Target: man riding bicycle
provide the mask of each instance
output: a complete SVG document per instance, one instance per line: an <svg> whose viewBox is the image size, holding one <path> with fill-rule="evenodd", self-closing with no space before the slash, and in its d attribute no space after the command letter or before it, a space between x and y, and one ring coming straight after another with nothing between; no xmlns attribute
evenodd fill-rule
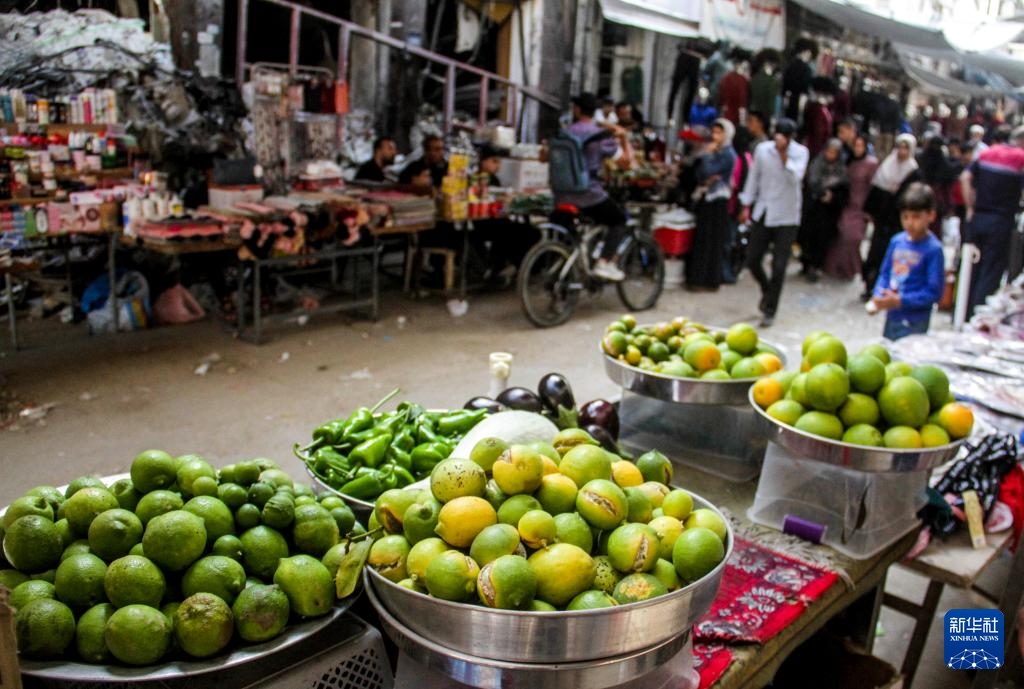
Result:
<svg viewBox="0 0 1024 689"><path fill-rule="evenodd" d="M584 92L573 98L573 123L566 130L579 141L589 141L582 150L589 176L589 187L586 191L556 193L556 205L568 204L576 207L580 213L595 223L608 226L601 253L592 270L592 274L609 281L620 282L626 277L619 267L617 250L626 233L627 216L622 208L612 200L601 184L600 178L603 161L608 158L616 158L623 167L627 167L632 163L633 155L627 130L614 125L600 125L594 122L594 115L599 106L599 101L594 94ZM613 134L605 137L599 136L609 128Z"/></svg>

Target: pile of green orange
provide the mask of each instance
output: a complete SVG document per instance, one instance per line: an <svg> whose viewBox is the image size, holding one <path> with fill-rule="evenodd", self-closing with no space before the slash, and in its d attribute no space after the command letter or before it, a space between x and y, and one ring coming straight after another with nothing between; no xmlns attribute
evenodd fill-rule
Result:
<svg viewBox="0 0 1024 689"><path fill-rule="evenodd" d="M488 607L542 612L599 608L651 599L705 577L723 561L728 528L716 510L694 507L693 497L683 489L671 489L672 464L655 450L631 462L607 452L581 428L561 431L552 441L510 446L496 437L480 440L468 459L450 458L437 465L431 475L430 490L389 490L377 500L370 527L379 522L388 534L373 542L367 564L386 578L403 587L449 601L481 603Z"/></svg>
<svg viewBox="0 0 1024 689"><path fill-rule="evenodd" d="M894 448L926 448L942 446L969 435L973 426L973 414L967 406L956 402L950 392L948 376L940 369L930 365L912 366L904 362L891 361L890 353L879 344L869 345L854 356L848 358L846 348L840 340L822 331L810 333L803 343L801 373L786 372L758 381L753 387L754 401L774 419L808 433L857 445Z"/></svg>
<svg viewBox="0 0 1024 689"><path fill-rule="evenodd" d="M669 376L710 380L755 379L782 370L783 363L776 349L760 341L757 331L749 324L741 323L732 326L726 331L714 331L703 325L683 317L649 326L638 326L633 316L625 315L610 323L602 340L602 349L607 355L639 369Z"/></svg>
<svg viewBox="0 0 1024 689"><path fill-rule="evenodd" d="M341 536L362 531L350 509L336 496L317 501L308 487L296 483L271 460L257 459L223 467L219 472L198 455L174 456L152 449L134 458L129 478L106 485L96 477L77 478L62 492L50 486L36 487L11 503L2 518L3 555L0 564L0 584L10 589L19 653L30 658L76 657L84 662L148 665L181 655L203 658L219 654L236 635L244 642L264 642L278 636L292 618L327 615L336 602L335 574L349 542Z"/></svg>

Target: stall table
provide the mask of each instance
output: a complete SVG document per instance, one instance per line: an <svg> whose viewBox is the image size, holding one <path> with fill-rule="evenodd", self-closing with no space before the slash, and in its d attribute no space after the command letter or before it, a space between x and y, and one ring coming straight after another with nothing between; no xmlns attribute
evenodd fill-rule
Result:
<svg viewBox="0 0 1024 689"><path fill-rule="evenodd" d="M778 634L764 644L752 643L729 645L734 657L730 666L712 686L716 689L758 689L769 684L783 661L799 646L824 627L827 622L862 598L873 596L869 618L863 626L863 638L856 640L870 653L881 594L888 568L907 553L916 540L916 529L875 556L865 560L854 560L834 552L832 560L843 569L853 583L852 589L840 581L807 606L806 611ZM757 481L737 483L688 467L681 484L722 508L726 509L743 524L750 524L745 512L753 504ZM831 550L824 546L816 546L824 550Z"/></svg>

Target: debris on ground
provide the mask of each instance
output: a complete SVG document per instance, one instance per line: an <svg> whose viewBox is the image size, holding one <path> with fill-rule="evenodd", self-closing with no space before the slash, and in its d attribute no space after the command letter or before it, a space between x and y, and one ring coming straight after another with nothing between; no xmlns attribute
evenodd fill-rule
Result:
<svg viewBox="0 0 1024 689"><path fill-rule="evenodd" d="M368 368L364 368L352 372L349 376L350 379L357 380L368 380L373 378L372 374Z"/></svg>
<svg viewBox="0 0 1024 689"><path fill-rule="evenodd" d="M280 356L278 361L279 363L283 363L287 362L290 358L290 353L287 351L283 352L282 352Z"/></svg>

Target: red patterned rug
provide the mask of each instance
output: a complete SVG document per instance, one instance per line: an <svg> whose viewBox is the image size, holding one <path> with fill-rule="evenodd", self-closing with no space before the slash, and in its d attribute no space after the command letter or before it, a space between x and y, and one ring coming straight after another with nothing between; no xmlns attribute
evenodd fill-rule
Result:
<svg viewBox="0 0 1024 689"><path fill-rule="evenodd" d="M733 654L729 648L720 644L713 644L695 643L693 647L694 666L700 676L699 689L706 689L718 680L732 661Z"/></svg>
<svg viewBox="0 0 1024 689"><path fill-rule="evenodd" d="M726 567L720 590L710 610L698 623L695 630L695 639L700 641L751 642L764 643L777 634L803 613L808 604L819 597L837 581L838 575L823 568L799 561L740 538L736 538L733 554Z"/></svg>

